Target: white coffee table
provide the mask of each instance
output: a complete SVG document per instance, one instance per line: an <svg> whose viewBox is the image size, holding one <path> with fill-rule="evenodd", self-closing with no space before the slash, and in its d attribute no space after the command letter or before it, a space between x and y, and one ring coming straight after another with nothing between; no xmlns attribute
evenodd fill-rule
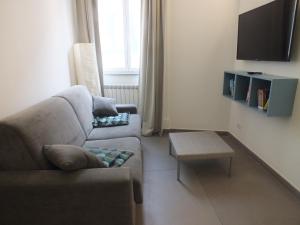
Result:
<svg viewBox="0 0 300 225"><path fill-rule="evenodd" d="M177 160L177 180L180 181L180 165L181 161L192 160L211 159L224 158L228 158L229 160L228 176L230 177L231 175L232 159L235 153L229 145L223 141L221 137L220 137L214 132L206 131L201 132L196 132L174 133L169 133L169 139L170 143L169 154L172 155L172 150L174 150L175 156Z"/></svg>

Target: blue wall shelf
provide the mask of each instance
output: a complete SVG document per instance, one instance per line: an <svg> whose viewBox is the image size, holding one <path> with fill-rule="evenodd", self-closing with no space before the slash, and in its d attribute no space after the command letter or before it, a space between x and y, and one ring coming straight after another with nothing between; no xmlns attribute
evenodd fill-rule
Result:
<svg viewBox="0 0 300 225"><path fill-rule="evenodd" d="M292 115L295 97L298 83L298 79L272 75L267 74L257 75L250 75L246 72L242 71L225 71L224 74L223 95L234 100L254 109L264 112L267 116L274 117L288 117ZM265 89L269 90L269 102L268 109L265 111L258 109L258 98L257 93L258 89ZM233 83L233 89L231 84Z"/></svg>

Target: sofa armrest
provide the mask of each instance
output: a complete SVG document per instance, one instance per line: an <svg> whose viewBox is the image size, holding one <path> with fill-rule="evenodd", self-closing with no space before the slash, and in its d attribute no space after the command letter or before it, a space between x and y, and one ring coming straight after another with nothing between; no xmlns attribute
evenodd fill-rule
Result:
<svg viewBox="0 0 300 225"><path fill-rule="evenodd" d="M133 104L117 104L116 107L118 112L121 113L129 112L131 114L137 114L137 106Z"/></svg>
<svg viewBox="0 0 300 225"><path fill-rule="evenodd" d="M119 168L117 169L96 169L82 170L74 172L50 171L4 172L0 172L0 224L11 225L29 224L32 225L53 225L62 224L83 225L87 224L92 225L120 225L134 225L135 206L133 198L133 191L132 182L128 168Z"/></svg>

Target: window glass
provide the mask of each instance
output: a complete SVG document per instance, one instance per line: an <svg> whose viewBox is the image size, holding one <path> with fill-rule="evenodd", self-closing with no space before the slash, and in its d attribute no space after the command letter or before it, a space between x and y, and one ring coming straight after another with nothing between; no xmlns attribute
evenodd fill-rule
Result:
<svg viewBox="0 0 300 225"><path fill-rule="evenodd" d="M129 42L130 48L131 62L130 67L137 70L139 69L140 59L140 30L141 22L140 17L141 17L140 13L141 9L141 0L129 0L129 22L130 44Z"/></svg>
<svg viewBox="0 0 300 225"><path fill-rule="evenodd" d="M104 74L109 74L138 73L140 62L140 45L141 7L141 0L99 0L99 16L100 36Z"/></svg>
<svg viewBox="0 0 300 225"><path fill-rule="evenodd" d="M126 67L125 62L125 44L124 40L125 36L123 10L123 0L100 0L99 3L99 19L101 43L102 54L102 58L104 69L108 71L118 69L123 69Z"/></svg>

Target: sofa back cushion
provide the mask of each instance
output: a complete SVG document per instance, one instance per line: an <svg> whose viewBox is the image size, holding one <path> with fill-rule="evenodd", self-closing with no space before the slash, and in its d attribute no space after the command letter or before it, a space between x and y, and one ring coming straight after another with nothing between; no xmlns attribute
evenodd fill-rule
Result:
<svg viewBox="0 0 300 225"><path fill-rule="evenodd" d="M86 87L81 85L77 85L70 88L56 95L56 97L60 97L68 101L72 106L77 116L83 130L85 131L86 136L87 138L93 128L92 124L94 119L93 114L93 99L90 93Z"/></svg>
<svg viewBox="0 0 300 225"><path fill-rule="evenodd" d="M76 115L71 105L65 100L61 98L53 97L6 119L0 123L0 168L4 170L19 170L42 169L53 169L52 165L48 162L43 153L43 145L62 144L68 144L81 146L86 140L85 134L81 127Z"/></svg>

